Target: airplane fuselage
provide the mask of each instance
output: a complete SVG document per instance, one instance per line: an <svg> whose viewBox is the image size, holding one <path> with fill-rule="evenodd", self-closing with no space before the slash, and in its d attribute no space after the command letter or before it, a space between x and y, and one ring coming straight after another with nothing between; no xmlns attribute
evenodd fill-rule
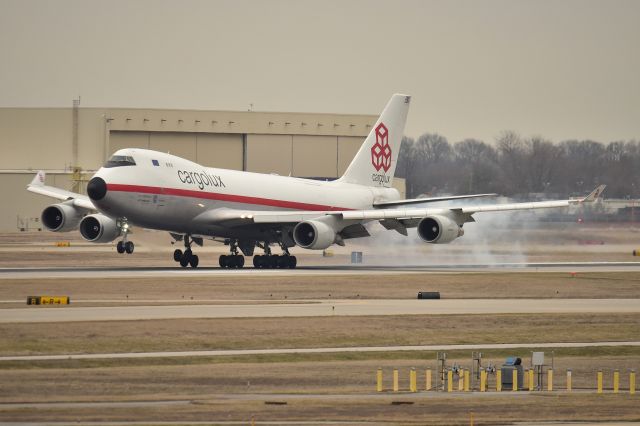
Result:
<svg viewBox="0 0 640 426"><path fill-rule="evenodd" d="M125 218L127 222L140 227L189 234L212 235L222 237L238 237L237 229L231 236L227 227L212 225L204 214L214 209L255 210L288 210L325 211L371 209L375 202L399 200L400 196L397 190L391 188L362 186L338 181L323 181L205 167L185 159L165 153L140 149L128 149L117 152L124 155L130 154L136 158L136 165L101 168L95 175L106 182L106 193L102 199L93 199L95 206L103 213L112 217ZM257 226L239 237L260 238L262 234Z"/></svg>

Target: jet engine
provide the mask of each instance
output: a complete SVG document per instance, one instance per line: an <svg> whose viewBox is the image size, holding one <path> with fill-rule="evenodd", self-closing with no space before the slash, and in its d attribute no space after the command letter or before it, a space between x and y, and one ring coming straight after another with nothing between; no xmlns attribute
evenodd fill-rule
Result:
<svg viewBox="0 0 640 426"><path fill-rule="evenodd" d="M85 217L80 223L79 229L82 236L86 241L97 243L105 243L110 242L117 238L121 234L121 230L116 221L102 214L93 214Z"/></svg>
<svg viewBox="0 0 640 426"><path fill-rule="evenodd" d="M428 243L439 244L448 243L461 236L465 233L462 229L456 222L449 218L444 216L429 216L422 219L417 226L417 232L421 239Z"/></svg>
<svg viewBox="0 0 640 426"><path fill-rule="evenodd" d="M66 232L71 231L77 228L84 213L71 205L62 203L48 206L43 211L41 215L41 222L47 230L55 232Z"/></svg>
<svg viewBox="0 0 640 426"><path fill-rule="evenodd" d="M293 238L296 244L302 248L316 250L324 250L333 244L336 239L336 231L329 225L323 222L315 220L299 222L293 229Z"/></svg>

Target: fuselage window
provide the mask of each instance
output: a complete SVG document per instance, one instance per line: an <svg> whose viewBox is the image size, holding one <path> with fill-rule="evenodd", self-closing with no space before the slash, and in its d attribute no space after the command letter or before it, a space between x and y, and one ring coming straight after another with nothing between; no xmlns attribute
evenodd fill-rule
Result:
<svg viewBox="0 0 640 426"><path fill-rule="evenodd" d="M113 155L104 165L105 168L119 167L126 166L135 166L136 164L132 156Z"/></svg>

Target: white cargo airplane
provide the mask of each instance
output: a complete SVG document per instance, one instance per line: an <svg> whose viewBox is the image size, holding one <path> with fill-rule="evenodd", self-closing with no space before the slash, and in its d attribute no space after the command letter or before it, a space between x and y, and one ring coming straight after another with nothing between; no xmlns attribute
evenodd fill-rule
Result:
<svg viewBox="0 0 640 426"><path fill-rule="evenodd" d="M231 254L219 256L220 267L241 268L244 264L244 256L253 256L253 265L258 268L296 268L296 256L290 255L289 248L296 246L306 249L323 250L334 244L344 245L344 240L369 236L365 223L377 220L387 229L407 235L407 228L416 227L418 235L427 243L448 243L463 235L463 224L474 221L472 214L483 212L560 207L595 200L605 187L600 186L585 198L574 200L436 208L423 207L428 202L481 197L494 194L483 194L421 199L401 199L398 191L391 187L410 101L410 96L394 94L343 176L336 180L327 182L292 177L210 168L170 154L137 148L118 150L91 179L87 187L88 196L44 185L44 172L39 172L26 189L30 191L65 201L45 208L40 218L47 229L56 232L79 229L83 238L91 242L108 243L122 236L116 247L119 253L133 253L135 244L127 239L132 226L169 231L176 241L183 241L185 250L175 249L174 260L182 266L198 267L199 259L191 250L192 241L201 246L205 237L229 244ZM283 255L271 254L272 245L280 245ZM253 255L256 246L264 251L264 255Z"/></svg>

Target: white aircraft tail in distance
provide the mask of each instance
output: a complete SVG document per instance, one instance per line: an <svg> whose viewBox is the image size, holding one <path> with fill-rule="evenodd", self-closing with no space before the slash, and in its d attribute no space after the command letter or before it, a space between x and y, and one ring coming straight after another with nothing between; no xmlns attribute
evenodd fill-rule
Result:
<svg viewBox="0 0 640 426"><path fill-rule="evenodd" d="M206 167L167 153L135 148L120 149L99 169L88 183L86 196L46 185L44 172L38 172L26 189L61 201L44 209L41 215L42 224L50 231L65 232L78 229L85 240L97 243L109 243L116 240L118 253L134 253L134 243L128 237L133 226L168 231L175 240L184 242L184 250L175 249L174 260L184 267L198 267L199 259L192 249L192 242L202 246L204 239L223 241L230 247L230 254L219 256L219 266L227 268L242 268L247 256L252 256L255 268L295 268L298 260L288 251L295 247L310 250L323 250L335 244L344 245L348 239L370 237L365 224L376 220L387 229L408 235L408 228L415 228L421 239L432 244L448 243L462 236L464 224L473 220L474 213L560 207L592 201L600 195L605 186L599 187L584 199L509 204L439 207L429 207L430 202L483 197L496 194L480 194L405 200L392 186L400 145L411 100L410 96L395 93L391 98L344 174L335 181L323 181ZM279 247L281 254L274 254L271 247Z"/></svg>

